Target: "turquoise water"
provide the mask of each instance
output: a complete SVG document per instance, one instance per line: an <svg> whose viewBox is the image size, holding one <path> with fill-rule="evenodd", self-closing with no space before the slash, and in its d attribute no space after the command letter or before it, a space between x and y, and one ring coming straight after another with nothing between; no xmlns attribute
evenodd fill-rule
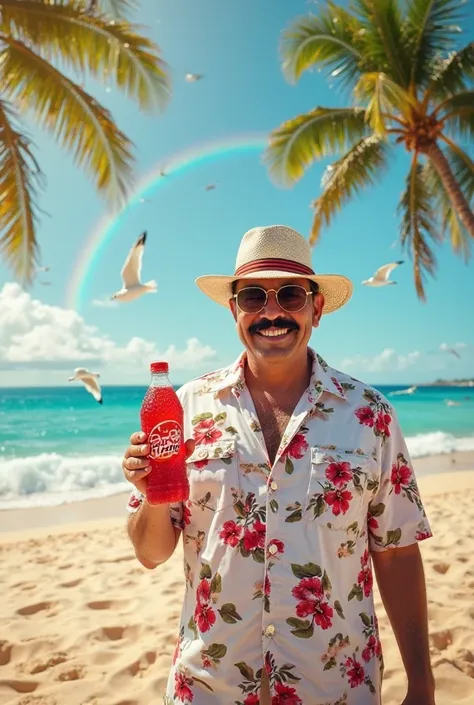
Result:
<svg viewBox="0 0 474 705"><path fill-rule="evenodd" d="M100 406L81 386L64 388L0 389L0 507L55 504L87 497L111 494L127 489L120 466L121 456L131 433L139 428L139 411L146 387L103 387L104 404ZM474 449L474 388L436 387L420 387L412 396L388 396L395 407L411 453L415 457L459 450ZM379 390L386 395L403 387L378 386ZM460 405L447 406L448 399Z"/></svg>

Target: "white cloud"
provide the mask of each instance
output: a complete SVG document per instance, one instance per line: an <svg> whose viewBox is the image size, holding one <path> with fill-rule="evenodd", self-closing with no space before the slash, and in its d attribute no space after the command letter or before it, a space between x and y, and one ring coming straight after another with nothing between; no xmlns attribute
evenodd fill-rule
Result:
<svg viewBox="0 0 474 705"><path fill-rule="evenodd" d="M64 370L79 366L107 368L111 372L121 373L117 381L125 374L143 374L143 369L151 360L166 359L173 370L195 369L216 355L216 351L196 338L189 338L185 348L181 350L170 344L165 350L160 350L155 343L135 336L124 346L119 345L107 335L100 332L97 327L88 325L78 313L55 306L47 305L33 298L16 283L6 283L0 293L0 370Z"/></svg>
<svg viewBox="0 0 474 705"><path fill-rule="evenodd" d="M382 352L377 355L370 357L366 357L358 354L352 357L342 360L341 365L341 369L351 368L371 372L385 372L402 371L416 364L422 356L422 353L418 351L413 351L406 354L399 354L392 348L385 348Z"/></svg>
<svg viewBox="0 0 474 705"><path fill-rule="evenodd" d="M462 342L458 342L452 345L442 342L439 347L439 350L443 352L449 351L453 349L458 350L464 349L468 347L466 343Z"/></svg>

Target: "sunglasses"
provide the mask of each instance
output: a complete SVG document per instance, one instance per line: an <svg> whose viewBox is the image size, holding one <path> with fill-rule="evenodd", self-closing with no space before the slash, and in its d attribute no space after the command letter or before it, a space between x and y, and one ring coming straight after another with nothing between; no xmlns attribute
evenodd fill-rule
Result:
<svg viewBox="0 0 474 705"><path fill-rule="evenodd" d="M289 313L297 312L303 309L306 304L307 297L312 295L313 291L307 291L304 287L297 285L284 285L277 290L273 289L266 290L262 287L254 286L242 288L232 298L236 299L237 305L239 309L246 313L258 313L265 307L268 301L268 296L270 292L275 292L276 300L280 308Z"/></svg>

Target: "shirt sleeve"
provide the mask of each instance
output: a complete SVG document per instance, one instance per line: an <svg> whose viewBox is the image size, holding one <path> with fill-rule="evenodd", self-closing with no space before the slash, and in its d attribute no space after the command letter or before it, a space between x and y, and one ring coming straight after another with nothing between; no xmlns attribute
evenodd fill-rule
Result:
<svg viewBox="0 0 474 705"><path fill-rule="evenodd" d="M381 449L380 460L380 483L368 506L368 518L369 546L371 551L378 552L411 545L432 536L430 526L421 499L412 463L395 411L391 408L390 436L386 437Z"/></svg>

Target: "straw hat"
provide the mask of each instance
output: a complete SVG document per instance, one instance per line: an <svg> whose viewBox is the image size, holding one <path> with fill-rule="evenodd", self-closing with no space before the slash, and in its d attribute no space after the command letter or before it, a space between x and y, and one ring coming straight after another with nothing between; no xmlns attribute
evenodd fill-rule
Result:
<svg viewBox="0 0 474 705"><path fill-rule="evenodd" d="M301 278L316 282L325 299L323 313L327 314L341 308L351 297L353 286L349 279L341 275L328 274L320 275L315 273L311 266L311 249L306 239L293 229L283 225L274 225L262 227L256 227L245 233L238 250L234 274L230 276L222 275L206 275L196 279L197 286L208 296L221 305L229 307L229 300L232 295L231 282L242 279L281 278Z"/></svg>

